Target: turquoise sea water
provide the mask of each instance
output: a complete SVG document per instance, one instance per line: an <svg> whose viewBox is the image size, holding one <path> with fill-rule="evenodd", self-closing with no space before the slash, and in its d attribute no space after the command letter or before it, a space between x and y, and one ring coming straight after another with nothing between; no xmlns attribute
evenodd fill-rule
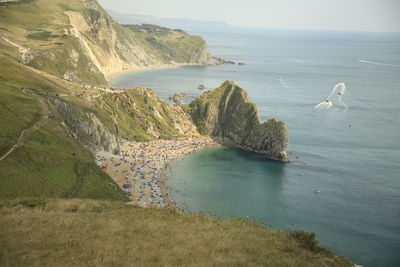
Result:
<svg viewBox="0 0 400 267"><path fill-rule="evenodd" d="M233 216L254 219L278 229L304 230L316 232L322 245L350 258L353 262L367 266L400 266L400 79L400 36L395 34L346 33L330 32L236 30L231 32L217 33L199 33L207 40L212 54L228 59L246 62L245 66L230 65L217 67L192 67L127 74L112 81L112 85L124 87L144 86L152 88L165 99L176 92L188 92L187 102L202 92L195 88L202 83L208 89L215 88L225 80L232 80L248 91L252 101L258 104L261 120L275 117L286 122L290 138L288 150L292 163L282 164L266 160L261 156L241 151L223 148L201 151L173 165L168 177L168 186L171 197L187 212L203 212L225 218ZM345 82L347 89L342 100L348 105L348 109L335 107L327 110L317 110L313 107L327 98L336 83Z"/></svg>

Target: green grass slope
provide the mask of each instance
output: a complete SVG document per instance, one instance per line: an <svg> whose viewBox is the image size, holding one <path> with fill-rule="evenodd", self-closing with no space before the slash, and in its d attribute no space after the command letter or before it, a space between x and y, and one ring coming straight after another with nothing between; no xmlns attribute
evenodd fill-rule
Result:
<svg viewBox="0 0 400 267"><path fill-rule="evenodd" d="M0 128L0 155L2 155L12 147L12 145L16 143L22 131L32 125L39 119L40 113L40 108L37 102L33 99L27 96L18 88L9 84L5 84L0 81L0 122L1 127Z"/></svg>
<svg viewBox="0 0 400 267"><path fill-rule="evenodd" d="M19 201L24 205L8 204L0 208L0 251L0 258L3 266L158 266L352 266L350 262L316 246L312 239L295 238L289 233L275 231L255 223L234 219L224 221L214 218L207 218L195 215L177 214L173 211L137 208L113 202L72 200L73 201L52 201L33 208L23 207L41 204L33 201ZM303 237L308 235L299 234Z"/></svg>
<svg viewBox="0 0 400 267"><path fill-rule="evenodd" d="M72 138L61 124L60 117L50 103L46 100L46 96L60 93L73 92L76 88L50 76L42 75L29 68L0 55L0 158L16 143L23 130L31 127L41 120L43 121L38 128L28 134L23 140L23 144L5 158L0 161L0 199L10 199L19 197L40 196L59 198L67 197L69 192L82 177L83 181L71 197L123 200L125 196L112 179L97 167L90 151L84 147L76 139Z"/></svg>
<svg viewBox="0 0 400 267"><path fill-rule="evenodd" d="M90 152L70 137L67 136L65 130L57 123L50 121L47 125L36 131L31 134L25 144L0 162L0 198L9 199L20 197L43 197L64 198L68 196L67 192L71 189L81 176L83 176L83 183L81 187L73 197L83 198L104 199L118 199L123 200L123 194L117 185L102 171L97 166L94 162ZM87 171L85 168L87 163Z"/></svg>

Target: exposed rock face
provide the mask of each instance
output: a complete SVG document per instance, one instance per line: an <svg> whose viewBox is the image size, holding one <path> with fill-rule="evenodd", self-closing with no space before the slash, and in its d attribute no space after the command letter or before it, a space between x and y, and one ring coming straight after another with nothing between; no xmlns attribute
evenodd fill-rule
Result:
<svg viewBox="0 0 400 267"><path fill-rule="evenodd" d="M172 96L170 98L169 96L169 100L173 101L177 106L181 106L182 102L187 95L186 93L177 93Z"/></svg>
<svg viewBox="0 0 400 267"><path fill-rule="evenodd" d="M231 81L225 81L220 87L212 91L207 92L203 94L187 106L186 109L190 114L200 133L213 136L219 141L224 144L236 146L242 149L264 154L271 159L283 162L289 162L285 151L288 143L288 133L284 122L274 119L270 119L266 122L261 123L259 117L256 105L250 102L246 92Z"/></svg>
<svg viewBox="0 0 400 267"><path fill-rule="evenodd" d="M70 81L78 83L82 82L79 78L78 74L76 74L78 73L74 71L72 72L68 71L64 74L63 78Z"/></svg>
<svg viewBox="0 0 400 267"><path fill-rule="evenodd" d="M194 64L207 65L219 65L228 64L226 63L228 62L223 59L212 56L209 54L208 49L206 43L204 43L192 56L189 62L190 63Z"/></svg>
<svg viewBox="0 0 400 267"><path fill-rule="evenodd" d="M97 69L106 76L113 72L131 68L153 65L180 63L193 64L209 65L224 64L223 60L212 57L208 52L205 41L201 39L198 43L186 51L175 51L172 44L168 46L164 47L153 46L140 38L140 35L117 23L113 20L95 0L85 0L84 3L89 9L85 11L65 11L69 19L70 27L68 33L78 39L83 51ZM197 37L184 34L185 40ZM189 54L184 58L182 54ZM173 53L168 53L170 49Z"/></svg>
<svg viewBox="0 0 400 267"><path fill-rule="evenodd" d="M85 113L81 110L67 102L62 101L58 99L55 98L51 99L60 115L61 115L64 121L64 125L72 136L77 139L92 151L96 151L96 149L100 149L114 153L118 153L118 146L117 137L111 133L97 117L95 114L88 112Z"/></svg>
<svg viewBox="0 0 400 267"><path fill-rule="evenodd" d="M155 93L150 89L142 87L138 87L121 93L113 94L105 94L100 97L96 98L96 102L94 108L100 109L113 118L115 124L119 126L118 134L122 137L129 140L142 141L150 140L156 138L168 139L181 136L198 135L196 127L188 114L183 111L181 107L176 106L169 104L164 101Z"/></svg>
<svg viewBox="0 0 400 267"><path fill-rule="evenodd" d="M78 140L92 151L103 150L114 153L118 152L118 140L123 139L137 141L145 141L157 138L167 139L185 136L195 136L199 134L189 115L183 111L181 107L171 105L162 100L158 95L148 88L139 87L130 90L112 93L105 93L97 95L87 96L74 96L66 95L68 100L57 98L50 98L62 119L64 125L72 136Z"/></svg>
<svg viewBox="0 0 400 267"><path fill-rule="evenodd" d="M69 11L65 12L69 18L71 27L70 33L78 39L84 52L98 69L104 74L117 70L121 70L124 68L142 66L145 64L162 64L162 62L152 55L147 53L144 48L129 30L125 29L121 26L115 23L107 14L96 10L90 13L91 16L75 11Z"/></svg>

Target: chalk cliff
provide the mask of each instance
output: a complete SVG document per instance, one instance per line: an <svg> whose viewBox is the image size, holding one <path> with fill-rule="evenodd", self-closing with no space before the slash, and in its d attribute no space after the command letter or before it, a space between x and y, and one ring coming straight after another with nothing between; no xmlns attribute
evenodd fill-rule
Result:
<svg viewBox="0 0 400 267"><path fill-rule="evenodd" d="M288 143L288 133L284 122L274 119L270 119L266 122L260 122L256 104L249 102L248 94L241 88L231 81L225 81L220 87L214 90L203 93L203 94L184 108L190 114L200 133L213 136L223 144L230 145L246 150L266 155L269 158L278 161L285 162L289 161L285 151Z"/></svg>

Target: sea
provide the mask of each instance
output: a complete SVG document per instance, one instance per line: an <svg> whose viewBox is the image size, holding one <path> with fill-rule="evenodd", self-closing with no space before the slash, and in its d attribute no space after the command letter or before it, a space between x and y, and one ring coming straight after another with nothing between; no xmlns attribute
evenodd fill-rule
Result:
<svg viewBox="0 0 400 267"><path fill-rule="evenodd" d="M210 53L216 56L246 64L203 67L196 66L131 73L119 77L111 81L112 85L126 88L143 86L151 88L166 100L175 93L184 92L188 94L185 100L187 104L205 91L216 88L226 80L231 80L248 92L251 101L257 104L261 121L276 118L285 122L289 133L289 143L287 152L292 162L284 164L268 160L260 155L229 148L218 148L197 152L174 164L168 174L167 186L170 196L184 212L197 213L224 218L238 217L259 222L279 230L315 232L321 245L363 266L400 266L400 34L388 33L336 32L287 30L233 29L222 31L199 31L194 33L202 36L207 41ZM319 103L327 100L332 101L332 106L323 105L315 108ZM206 90L199 90L197 85L204 85ZM333 89L338 84L339 90Z"/></svg>

